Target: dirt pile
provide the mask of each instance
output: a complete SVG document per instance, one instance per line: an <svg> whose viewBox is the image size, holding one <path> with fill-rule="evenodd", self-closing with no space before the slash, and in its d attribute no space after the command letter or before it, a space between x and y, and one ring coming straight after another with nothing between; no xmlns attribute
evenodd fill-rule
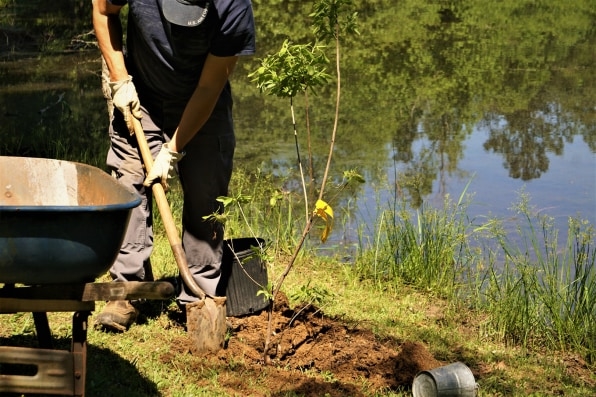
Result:
<svg viewBox="0 0 596 397"><path fill-rule="evenodd" d="M419 371L434 368L441 365L421 343L389 339L381 340L370 331L355 324L326 316L314 306L290 309L285 298L279 299L273 313L271 346L269 350L270 365L264 364L264 345L267 328L267 312L256 315L229 319L232 333L225 349L210 360L219 362L220 371L231 362L242 362L241 370L251 374L266 370L268 375L268 390L281 394L290 391L304 395L359 396L365 388L368 392L411 387L412 380ZM187 340L188 345L178 348L192 352L192 340ZM242 385L226 385L238 392ZM225 375L217 379L225 384Z"/></svg>

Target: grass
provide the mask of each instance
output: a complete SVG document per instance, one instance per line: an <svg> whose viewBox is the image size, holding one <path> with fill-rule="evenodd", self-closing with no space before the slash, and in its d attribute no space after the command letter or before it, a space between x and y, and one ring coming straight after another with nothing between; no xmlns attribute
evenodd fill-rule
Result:
<svg viewBox="0 0 596 397"><path fill-rule="evenodd" d="M525 220L525 230L520 224L517 229L518 244L513 243L504 232L499 222L492 222L491 231L495 237L503 257L503 269L499 272L491 266L482 289L486 293L481 305L494 317L495 326L503 338L523 346L542 346L556 350L571 350L579 353L592 364L596 362L596 252L594 245L594 228L586 222L573 218L569 219L566 243L560 244L558 231L553 228L553 219L547 215L539 214L530 206L529 197L522 193L521 200L513 209ZM491 258L496 257L493 251Z"/></svg>
<svg viewBox="0 0 596 397"><path fill-rule="evenodd" d="M369 246L362 245L356 262L347 264L334 257L312 255L313 244L303 252L293 272L288 275L283 290L289 298L314 301L326 315L338 317L372 330L381 338L419 341L427 346L434 357L443 362L464 361L481 371L479 383L482 396L544 396L557 395L592 396L596 391L594 332L595 263L593 226L570 218L568 240L561 247L548 217L536 216L525 195L515 207L524 222L518 225L516 239L506 235L500 221L492 219L481 224L466 217L466 201L462 196L456 203L446 199L443 209L426 207L410 213L403 207L383 214ZM109 334L89 330L87 391L90 396L189 396L274 395L267 385L276 375L274 368L265 366L259 371L250 370L241 357L215 365L176 348L184 333L182 328L174 326L168 314L175 310L175 302L151 302L152 314L123 334ZM283 270L295 230L290 213L298 213L291 194L285 192L273 206L270 197L279 191L272 187L278 183L263 175L249 175L236 171L232 190L252 197L240 213L238 207L227 214L228 237L238 237L253 233L275 242L271 246L270 275ZM4 314L0 329L2 344L33 344L35 329L30 314ZM155 277L173 276L176 271L160 221L156 218L156 246L153 258ZM70 336L70 313L50 313L50 324L59 344L67 350ZM359 385L365 396L410 396L409 390L371 390L362 379ZM169 196L174 215L179 220L181 204L178 188L174 186ZM308 374L325 382L333 381L334 373ZM245 226L244 217L251 220L252 233ZM104 306L97 302L96 313ZM230 389L230 384L238 385L236 391Z"/></svg>
<svg viewBox="0 0 596 397"><path fill-rule="evenodd" d="M431 208L425 205L413 213L403 206L380 215L386 222L377 222L381 226L371 250L364 249L357 263L357 271L360 276L379 284L403 283L452 301L462 301L487 314L491 330L501 341L526 348L576 352L593 365L596 361L596 252L594 227L585 221L570 217L566 243L561 243L552 218L535 210L531 205L529 196L522 191L518 202L512 207L519 222L516 226L516 234L512 236L505 231L502 220L490 219L481 225L467 217L464 193L455 204L446 196L443 208Z"/></svg>
<svg viewBox="0 0 596 397"><path fill-rule="evenodd" d="M503 343L486 329L486 315L472 310L465 310L432 294L403 285L379 287L373 283L361 280L343 265L328 261L321 263L316 261L311 263L301 262L298 272L291 273L287 281L287 291L289 295L301 289L305 279L312 280L311 286L333 291L334 299L328 300L324 307L326 314L340 316L373 330L380 336L392 336L398 339L423 341L438 359L446 361L462 360L486 370L479 382L483 396L520 396L524 395L547 396L553 395L592 396L595 389L574 374L574 361L578 357L571 354L555 354L525 349L520 346ZM258 374L245 370L240 357L238 362L224 362L218 367L203 366L201 372L189 372L202 358L172 350L183 333L180 328L172 327L167 315L163 314L140 325L133 326L126 334L108 334L90 330L88 340L88 396L229 396L238 395L223 386L231 381L223 378L234 376L249 392L241 395L268 396L267 381L275 373L266 366ZM26 340L33 337L33 326L29 315L4 315L0 335L14 341L17 335ZM66 349L69 335L69 314L50 313L50 322L53 332ZM409 391L368 391L367 396L410 396ZM101 309L102 304L98 302L97 309Z"/></svg>

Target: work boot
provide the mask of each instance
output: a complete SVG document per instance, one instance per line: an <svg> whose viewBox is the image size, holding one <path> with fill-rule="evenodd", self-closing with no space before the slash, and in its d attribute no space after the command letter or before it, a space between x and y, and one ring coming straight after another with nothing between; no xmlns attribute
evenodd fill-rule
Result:
<svg viewBox="0 0 596 397"><path fill-rule="evenodd" d="M116 331L122 332L126 331L129 327L136 319L138 315L138 311L129 301L121 300L109 301L96 319L96 324L104 328Z"/></svg>

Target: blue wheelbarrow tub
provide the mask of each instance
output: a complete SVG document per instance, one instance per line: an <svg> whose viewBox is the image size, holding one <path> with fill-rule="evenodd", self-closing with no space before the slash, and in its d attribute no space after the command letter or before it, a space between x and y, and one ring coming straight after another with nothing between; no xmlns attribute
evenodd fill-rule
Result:
<svg viewBox="0 0 596 397"><path fill-rule="evenodd" d="M89 283L108 270L116 258L126 231L132 209L140 204L141 200L138 194L126 188L105 172L95 167L79 163L50 159L0 156L0 283L38 284Z"/></svg>

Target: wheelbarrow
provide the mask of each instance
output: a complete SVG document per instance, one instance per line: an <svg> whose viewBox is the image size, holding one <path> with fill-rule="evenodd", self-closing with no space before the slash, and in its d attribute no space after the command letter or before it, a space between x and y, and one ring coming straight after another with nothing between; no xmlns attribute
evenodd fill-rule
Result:
<svg viewBox="0 0 596 397"><path fill-rule="evenodd" d="M40 348L29 348L0 346L0 363L36 367L33 376L0 374L0 393L33 393L84 396L86 372L86 353L88 318L95 307L95 301L143 299L168 299L174 295L174 286L166 281L142 282L94 283L95 279L109 269L118 254L132 209L140 204L141 198L134 192L130 191L102 170L85 164L51 159L0 156L0 314L24 312L33 313ZM52 339L47 317L47 312L74 312L71 350L64 351L52 349Z"/></svg>

